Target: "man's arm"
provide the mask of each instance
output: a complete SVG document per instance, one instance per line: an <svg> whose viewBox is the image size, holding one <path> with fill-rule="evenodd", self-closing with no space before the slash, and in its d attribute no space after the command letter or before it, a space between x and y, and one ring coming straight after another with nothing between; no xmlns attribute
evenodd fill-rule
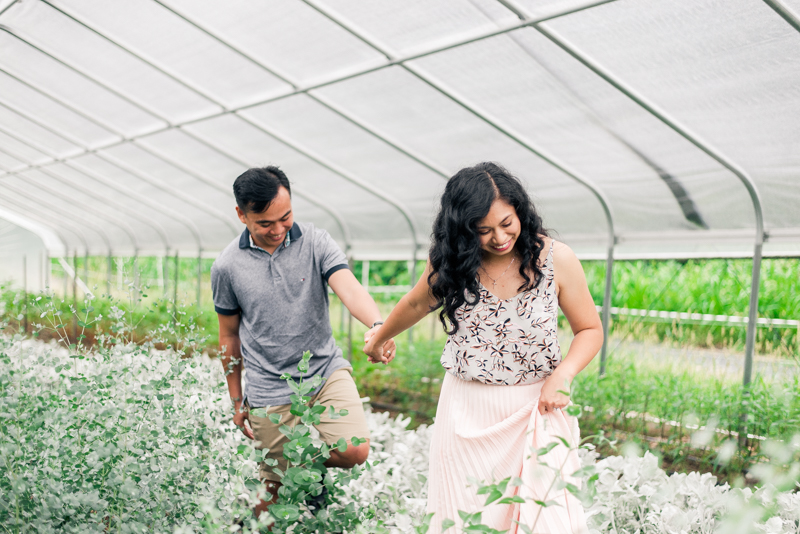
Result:
<svg viewBox="0 0 800 534"><path fill-rule="evenodd" d="M248 414L243 409L243 396L241 378L242 367L241 346L239 331L240 314L224 315L218 313L219 329L219 343L221 352L220 359L225 373L230 396L235 410L233 421L249 439L254 439L252 432L245 424Z"/></svg>
<svg viewBox="0 0 800 534"><path fill-rule="evenodd" d="M381 321L382 319L380 312L376 303L366 290L358 281L349 269L341 269L331 274L328 283L334 292L354 317L370 329L376 321Z"/></svg>
<svg viewBox="0 0 800 534"><path fill-rule="evenodd" d="M371 327L377 321L383 321L376 303L363 286L357 280L349 269L341 269L331 274L328 280L329 285L353 316L369 328L365 335L365 344L382 326ZM396 347L393 339L388 339L382 346L382 353L391 360L394 356ZM369 362L376 363L380 361L368 355Z"/></svg>

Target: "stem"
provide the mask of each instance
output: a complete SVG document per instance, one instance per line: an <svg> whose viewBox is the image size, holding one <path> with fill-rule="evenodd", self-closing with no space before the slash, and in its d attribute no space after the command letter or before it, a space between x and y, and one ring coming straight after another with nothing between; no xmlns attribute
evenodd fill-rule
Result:
<svg viewBox="0 0 800 534"><path fill-rule="evenodd" d="M544 497L542 500L545 504L547 501L547 497L555 484L556 481L559 477L569 458L569 453L574 450L571 448L567 450L567 454L562 464L556 472L552 481L546 492ZM534 522L531 527L532 533L535 527L545 506L540 505L539 509L535 518Z"/></svg>

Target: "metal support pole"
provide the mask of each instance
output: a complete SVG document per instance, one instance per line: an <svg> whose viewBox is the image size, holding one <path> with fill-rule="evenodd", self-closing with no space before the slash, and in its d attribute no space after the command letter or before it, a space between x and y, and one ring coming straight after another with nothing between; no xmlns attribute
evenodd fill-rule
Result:
<svg viewBox="0 0 800 534"><path fill-rule="evenodd" d="M758 244L755 249L753 260L750 298L748 322L746 337L745 362L744 368L743 385L748 388L752 377L753 358L758 316L758 304L761 266L762 258L762 245Z"/></svg>
<svg viewBox="0 0 800 534"><path fill-rule="evenodd" d="M202 276L202 250L198 250L198 255L197 259L198 263L197 268L197 307L199 311L201 304L201 298Z"/></svg>
<svg viewBox="0 0 800 534"><path fill-rule="evenodd" d="M47 251L46 250L43 252L44 262L44 288L49 291L51 279L51 260Z"/></svg>
<svg viewBox="0 0 800 534"><path fill-rule="evenodd" d="M113 271L113 255L110 249L107 258L107 271L106 284L107 294L110 298L111 294L111 283Z"/></svg>
<svg viewBox="0 0 800 534"><path fill-rule="evenodd" d="M64 270L63 266L60 266L63 272L63 299L66 300L68 296L68 281L67 274L66 270ZM69 255L68 250L65 250L65 261L68 261Z"/></svg>
<svg viewBox="0 0 800 534"><path fill-rule="evenodd" d="M27 255L23 255L22 261L23 269L23 330L27 335L28 329L28 305L27 282Z"/></svg>
<svg viewBox="0 0 800 534"><path fill-rule="evenodd" d="M611 295L613 276L614 258L613 254L614 248L613 244L608 247L605 283L605 288L603 302L602 318L603 332L603 342L601 351L600 368L599 373L601 376L605 374L607 354L607 349L610 326L610 309L612 304Z"/></svg>
<svg viewBox="0 0 800 534"><path fill-rule="evenodd" d="M362 285L368 292L369 288L370 263L370 260L362 260Z"/></svg>
<svg viewBox="0 0 800 534"><path fill-rule="evenodd" d="M169 292L169 287L168 289L169 281L169 260L168 262L169 254L169 249L166 249L164 253L163 260L163 293L162 295L165 300L168 298Z"/></svg>
<svg viewBox="0 0 800 534"><path fill-rule="evenodd" d="M84 266L83 264L84 282L88 288L89 286L89 279L88 275L89 275L88 267L89 259L89 255L88 250L86 250L84 256ZM77 275L77 270L76 273Z"/></svg>
<svg viewBox="0 0 800 534"><path fill-rule="evenodd" d="M415 245L411 260L409 266L409 276L410 286L413 288L416 283L416 265L417 261L416 252L417 247ZM413 326L408 329L408 338L409 350L413 343Z"/></svg>
<svg viewBox="0 0 800 534"><path fill-rule="evenodd" d="M120 257L116 257L117 281L117 291L120 292L123 290L123 282L124 260Z"/></svg>
<svg viewBox="0 0 800 534"><path fill-rule="evenodd" d="M177 321L177 309L178 291L179 269L179 254L178 250L175 251L174 262L175 262L174 269L173 308L173 312L174 320Z"/></svg>
<svg viewBox="0 0 800 534"><path fill-rule="evenodd" d="M73 253L73 265L72 288L72 300L73 306L77 313L78 306L77 303L77 253L75 250ZM73 339L76 344L77 342L77 317L75 313L73 313L72 318L72 323Z"/></svg>
<svg viewBox="0 0 800 534"><path fill-rule="evenodd" d="M347 329L348 349L348 353L347 357L348 361L352 362L353 358L353 339L352 335L353 325L353 318L352 314L348 308L347 313ZM352 272L354 264L352 257L348 259L349 266ZM344 304L342 301L343 315L344 319Z"/></svg>
<svg viewBox="0 0 800 534"><path fill-rule="evenodd" d="M133 284L134 290L140 293L140 275L138 265L138 251L135 250L133 260Z"/></svg>

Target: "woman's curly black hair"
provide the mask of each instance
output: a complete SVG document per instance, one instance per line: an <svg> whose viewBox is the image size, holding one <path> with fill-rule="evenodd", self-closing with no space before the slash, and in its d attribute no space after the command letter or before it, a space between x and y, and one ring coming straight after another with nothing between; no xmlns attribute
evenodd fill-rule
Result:
<svg viewBox="0 0 800 534"><path fill-rule="evenodd" d="M528 194L520 181L498 163L486 162L462 169L449 179L442 196L440 210L434 221L429 259L432 270L428 277L430 292L437 302L433 310L440 308L439 318L448 334L452 335L459 329L455 311L466 302L470 307L478 302L478 272L482 259L477 225L488 213L493 202L499 198L514 207L521 224L520 233L514 248L521 259L519 272L525 281L520 287L519 291L536 288L543 276L538 260L544 245L543 237L547 234Z"/></svg>

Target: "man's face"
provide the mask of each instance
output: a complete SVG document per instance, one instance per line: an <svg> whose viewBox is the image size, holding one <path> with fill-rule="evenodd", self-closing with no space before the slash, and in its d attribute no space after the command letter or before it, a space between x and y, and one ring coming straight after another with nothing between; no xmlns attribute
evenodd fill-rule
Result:
<svg viewBox="0 0 800 534"><path fill-rule="evenodd" d="M248 211L244 212L237 206L236 210L240 220L247 226L255 244L269 252L274 251L285 239L293 224L293 217L290 194L285 187L279 187L277 195L264 211L260 213L256 213Z"/></svg>

